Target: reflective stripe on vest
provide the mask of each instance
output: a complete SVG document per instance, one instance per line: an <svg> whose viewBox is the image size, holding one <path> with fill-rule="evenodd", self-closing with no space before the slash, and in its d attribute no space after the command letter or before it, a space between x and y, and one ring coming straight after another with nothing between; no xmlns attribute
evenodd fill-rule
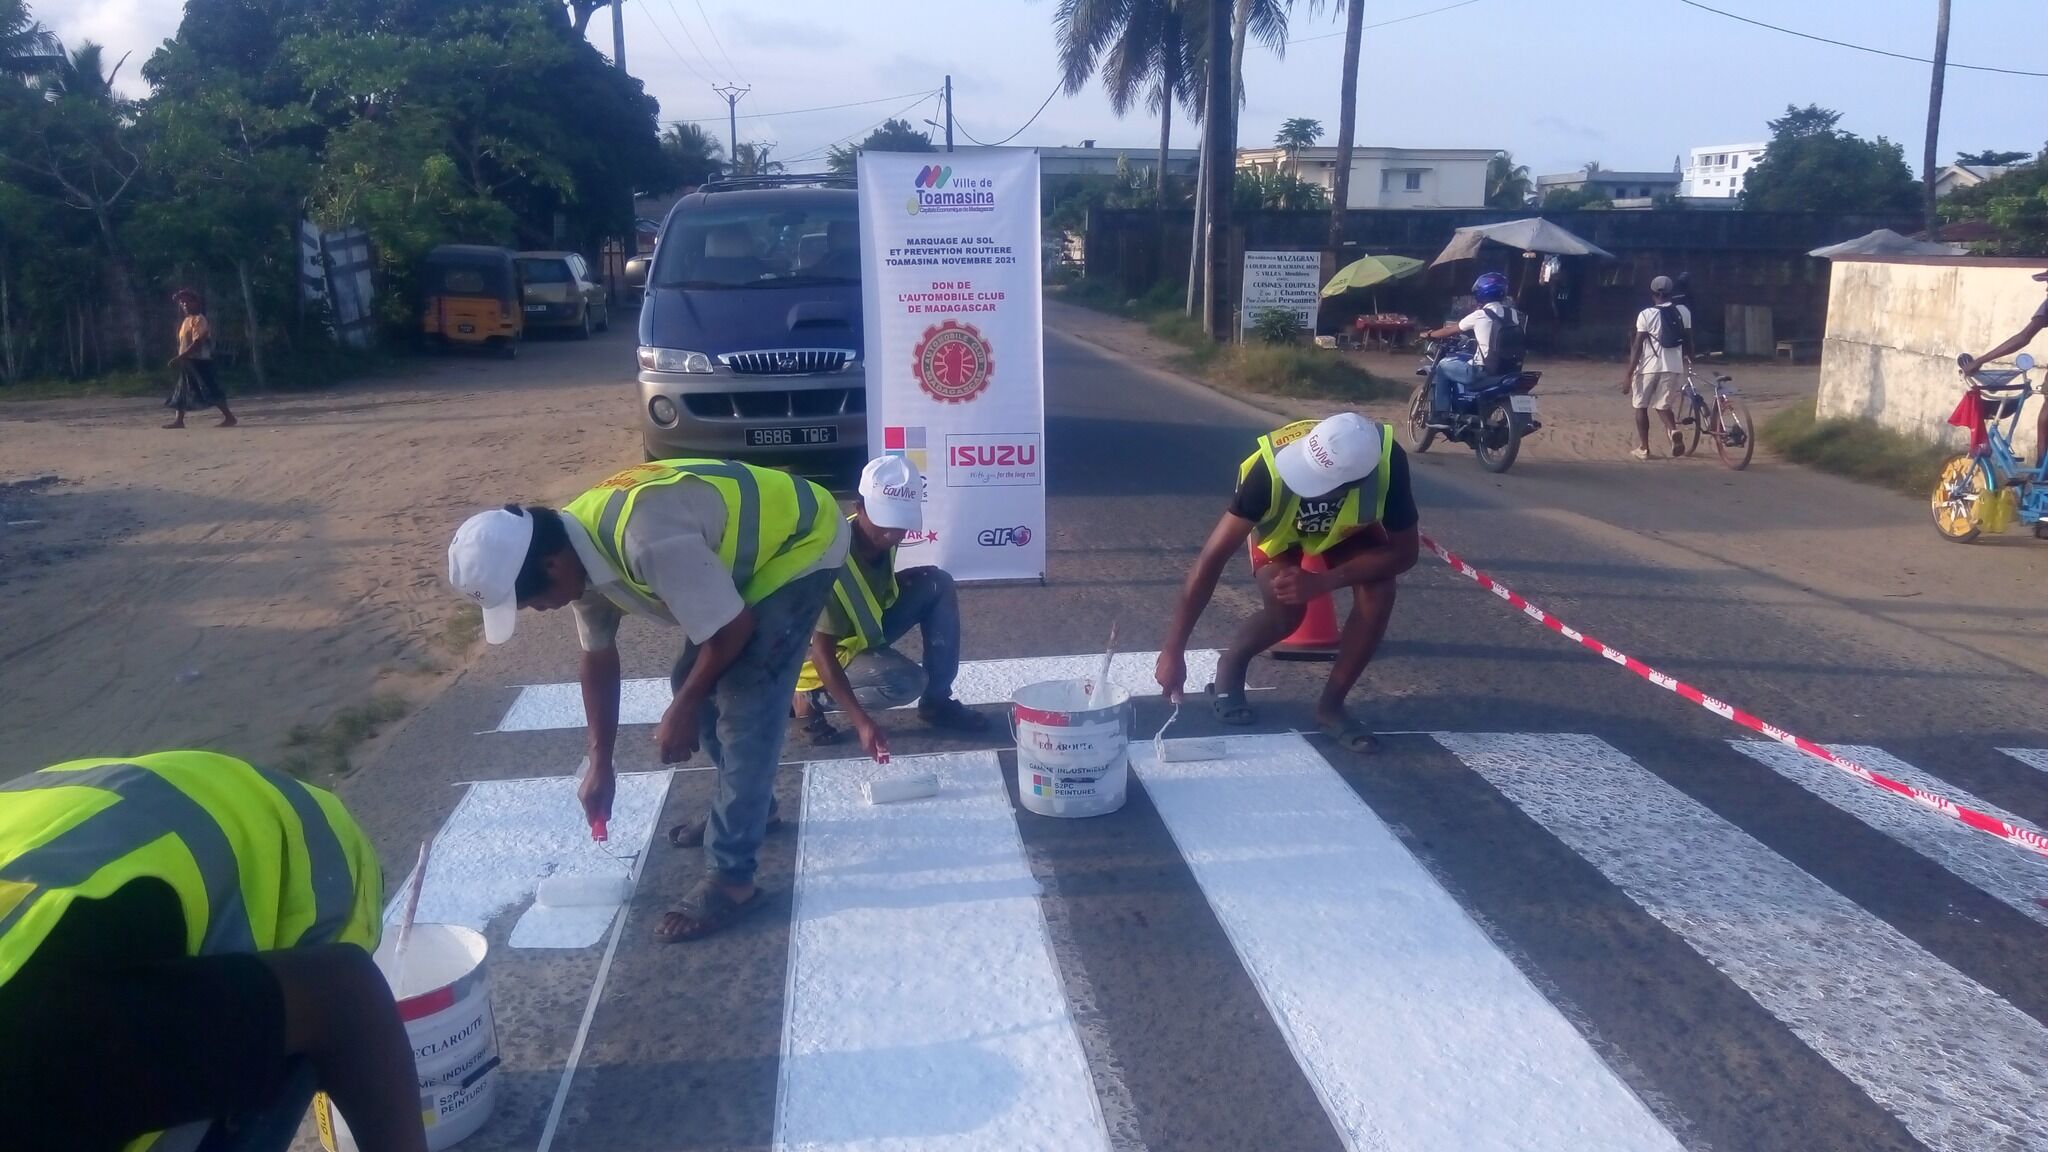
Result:
<svg viewBox="0 0 2048 1152"><path fill-rule="evenodd" d="M1364 526L1382 521L1389 490L1394 437L1392 424L1382 424L1381 458L1375 471L1376 493L1372 517L1364 518L1360 486L1351 485L1328 531L1306 535L1296 532L1295 523L1300 507L1300 497L1285 487L1276 464L1275 451L1313 430L1317 420L1295 421L1259 439L1256 451L1239 465L1238 480L1241 485L1256 464L1264 463L1271 487L1265 515L1255 526L1256 548L1270 559L1298 547L1306 555L1320 555Z"/></svg>
<svg viewBox="0 0 2048 1152"><path fill-rule="evenodd" d="M854 632L837 640L836 661L843 669L861 651L884 646L886 642L883 614L897 599L900 593L895 577L896 549L889 549L884 562L887 575L886 583L879 593L871 588L850 547L849 554L834 583L833 595L853 626ZM813 661L807 658L800 669L798 690L808 692L823 686ZM856 517L847 517L850 526Z"/></svg>
<svg viewBox="0 0 2048 1152"><path fill-rule="evenodd" d="M651 602L660 603L657 593L627 564L623 535L640 492L694 477L712 485L724 500L727 514L718 550L746 604L757 604L826 551L837 532L831 519L819 517L821 489L809 481L779 471L717 460L668 460L620 471L561 510L585 527L594 544L632 590Z"/></svg>

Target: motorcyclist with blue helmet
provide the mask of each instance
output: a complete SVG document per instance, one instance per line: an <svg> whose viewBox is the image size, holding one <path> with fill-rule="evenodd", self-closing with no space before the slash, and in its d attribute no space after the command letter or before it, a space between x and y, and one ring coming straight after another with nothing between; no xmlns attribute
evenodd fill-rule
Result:
<svg viewBox="0 0 2048 1152"><path fill-rule="evenodd" d="M1504 328L1511 327L1519 331L1526 327L1526 317L1510 302L1508 278L1500 272L1486 272L1475 281L1471 291L1479 306L1459 321L1421 334L1427 338L1442 340L1470 332L1477 346L1471 356L1446 356L1438 361L1432 380L1432 409L1429 424L1441 427L1452 409L1455 387L1471 385L1486 376L1519 370L1520 364L1495 363L1497 338Z"/></svg>

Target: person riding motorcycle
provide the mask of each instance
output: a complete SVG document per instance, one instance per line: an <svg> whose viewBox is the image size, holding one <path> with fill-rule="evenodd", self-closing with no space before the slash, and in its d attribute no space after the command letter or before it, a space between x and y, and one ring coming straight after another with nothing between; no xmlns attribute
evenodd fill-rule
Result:
<svg viewBox="0 0 2048 1152"><path fill-rule="evenodd" d="M1432 371L1430 427L1447 427L1457 387L1468 387L1487 376L1498 376L1520 369L1522 338L1527 318L1508 300L1509 286L1507 278L1497 271L1480 275L1471 288L1479 307L1456 323L1422 333L1424 337L1437 340L1451 339L1468 332L1474 337L1476 347L1470 356L1447 355L1440 358Z"/></svg>

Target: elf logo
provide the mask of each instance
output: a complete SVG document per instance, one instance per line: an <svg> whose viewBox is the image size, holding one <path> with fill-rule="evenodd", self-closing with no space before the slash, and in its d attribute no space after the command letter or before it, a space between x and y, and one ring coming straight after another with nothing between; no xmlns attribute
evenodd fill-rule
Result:
<svg viewBox="0 0 2048 1152"><path fill-rule="evenodd" d="M984 530L978 534L977 541L982 547L1027 546L1033 538L1033 534L1027 526L1018 526Z"/></svg>
<svg viewBox="0 0 2048 1152"><path fill-rule="evenodd" d="M950 487L1034 486L1043 483L1042 452L1039 434L1034 433L989 433L946 436L946 484Z"/></svg>

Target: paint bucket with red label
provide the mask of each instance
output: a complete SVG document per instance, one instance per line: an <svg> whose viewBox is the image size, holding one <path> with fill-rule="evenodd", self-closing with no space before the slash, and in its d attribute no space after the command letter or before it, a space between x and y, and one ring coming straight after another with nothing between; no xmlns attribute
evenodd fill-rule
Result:
<svg viewBox="0 0 2048 1152"><path fill-rule="evenodd" d="M1023 808L1040 815L1060 817L1086 817L1114 812L1125 803L1129 767L1127 745L1133 711L1128 691L1112 684L1091 695L1089 680L1062 680L1037 683L1020 688L1013 697L1012 726L1017 745L1018 791Z"/></svg>

